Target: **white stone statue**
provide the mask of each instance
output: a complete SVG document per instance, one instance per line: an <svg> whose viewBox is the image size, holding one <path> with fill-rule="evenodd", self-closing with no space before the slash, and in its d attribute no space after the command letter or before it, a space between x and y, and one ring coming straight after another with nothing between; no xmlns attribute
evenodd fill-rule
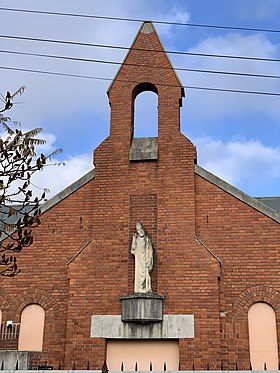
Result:
<svg viewBox="0 0 280 373"><path fill-rule="evenodd" d="M150 274L153 268L153 250L152 243L150 239L146 233L144 228L141 222L136 222L136 231L133 236L131 248L131 252L135 258L135 270L134 293L145 293L152 292L151 285L151 279Z"/></svg>

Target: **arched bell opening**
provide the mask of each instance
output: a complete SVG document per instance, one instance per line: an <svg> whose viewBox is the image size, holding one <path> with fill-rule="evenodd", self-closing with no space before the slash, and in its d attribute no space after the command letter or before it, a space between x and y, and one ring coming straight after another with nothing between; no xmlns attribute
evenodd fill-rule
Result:
<svg viewBox="0 0 280 373"><path fill-rule="evenodd" d="M158 91L155 85L147 82L138 84L134 89L132 93L132 114L131 137L131 145L130 160L152 160L157 159L157 148L158 126Z"/></svg>

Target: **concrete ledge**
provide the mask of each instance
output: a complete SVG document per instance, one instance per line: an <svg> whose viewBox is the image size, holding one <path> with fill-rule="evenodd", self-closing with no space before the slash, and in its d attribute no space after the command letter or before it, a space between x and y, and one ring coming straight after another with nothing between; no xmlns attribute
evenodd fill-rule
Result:
<svg viewBox="0 0 280 373"><path fill-rule="evenodd" d="M156 137L147 137L145 138L133 138L130 151L130 161L138 161L157 160L158 158L158 138Z"/></svg>
<svg viewBox="0 0 280 373"><path fill-rule="evenodd" d="M265 205L258 200L242 192L238 189L221 179L197 165L195 165L195 173L200 176L212 183L243 202L262 213L268 217L279 223L280 223L280 214L266 205Z"/></svg>
<svg viewBox="0 0 280 373"><path fill-rule="evenodd" d="M163 315L163 322L157 323L142 324L136 323L124 323L121 319L121 315L93 315L91 321L91 332L90 336L93 338L108 338L119 339L123 338L134 339L163 339L194 338L194 315Z"/></svg>
<svg viewBox="0 0 280 373"><path fill-rule="evenodd" d="M122 322L132 322L145 323L158 322L162 321L163 316L162 313L162 304L164 296L156 294L150 293L140 294L142 293L136 293L131 295L123 296L120 298L122 305Z"/></svg>

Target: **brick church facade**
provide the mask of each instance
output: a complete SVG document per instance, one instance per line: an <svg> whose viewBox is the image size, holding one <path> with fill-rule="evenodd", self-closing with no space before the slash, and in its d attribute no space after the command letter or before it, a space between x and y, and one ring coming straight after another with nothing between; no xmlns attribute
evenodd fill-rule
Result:
<svg viewBox="0 0 280 373"><path fill-rule="evenodd" d="M252 360L254 332L249 330L248 313L254 304L267 304L274 313L274 324L279 341L280 325L280 277L279 273L280 217L279 213L245 194L198 166L195 145L180 132L180 110L184 91L163 49L153 25L147 21L142 26L125 60L108 91L111 112L110 135L94 151L94 169L46 203L42 208L42 223L34 232L34 244L18 257L21 273L14 278L2 280L0 306L3 326L8 321L18 325L21 334L23 312L30 305L40 306L43 310L42 347L29 351L29 361L35 365L45 361L47 365L69 369L75 365L76 369L100 369L106 359L110 371L114 365L110 361L118 344L122 351L137 342L139 349L146 344L153 351L153 343L158 344L150 360L152 364L165 363L169 371L168 362L160 351L164 343L170 342L181 370L226 369L249 369ZM130 250L137 220L141 222L153 244L153 269L151 273L152 293L141 295L134 294L134 258ZM152 91L158 95L158 138L134 139L134 100L143 91ZM133 315L142 304L154 307L160 318L148 320L142 316ZM14 345L1 340L1 350L29 350L16 337ZM128 321L124 315L126 302L132 302L136 309L128 311ZM125 370L127 356L118 356ZM148 306L148 319L151 310Z"/></svg>

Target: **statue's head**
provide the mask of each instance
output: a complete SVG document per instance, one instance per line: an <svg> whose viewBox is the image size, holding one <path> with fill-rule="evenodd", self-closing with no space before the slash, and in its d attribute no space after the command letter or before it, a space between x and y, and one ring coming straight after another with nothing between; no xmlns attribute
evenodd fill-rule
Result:
<svg viewBox="0 0 280 373"><path fill-rule="evenodd" d="M136 224L136 230L137 234L141 237L144 237L145 235L145 231L144 227L141 222L137 221Z"/></svg>

